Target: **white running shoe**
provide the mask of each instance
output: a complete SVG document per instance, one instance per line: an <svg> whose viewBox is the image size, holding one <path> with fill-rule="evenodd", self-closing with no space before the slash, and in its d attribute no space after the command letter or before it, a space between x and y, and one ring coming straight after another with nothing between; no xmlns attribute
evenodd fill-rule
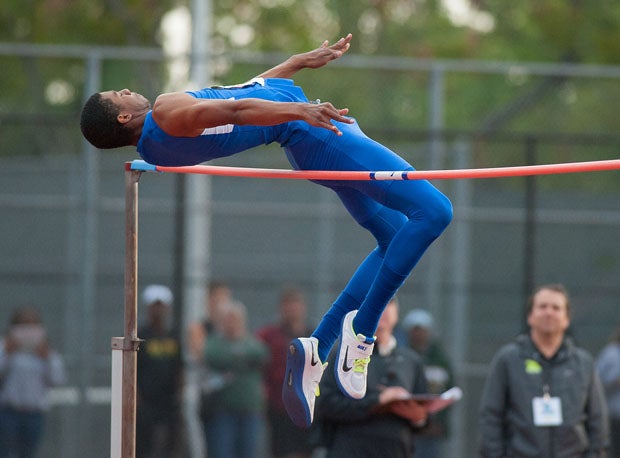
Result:
<svg viewBox="0 0 620 458"><path fill-rule="evenodd" d="M344 316L342 324L342 332L337 363L335 369L336 380L342 392L349 397L356 399L360 399L364 397L366 393L367 381L367 369L374 346L375 338L369 338L361 334L356 334L352 325L357 309L349 312Z"/></svg>
<svg viewBox="0 0 620 458"><path fill-rule="evenodd" d="M323 364L318 357L318 340L313 337L308 338L298 338L291 341L288 350L285 377L282 390L282 397L286 410L294 424L302 428L307 428L312 424L316 397L319 396L319 384L327 363Z"/></svg>

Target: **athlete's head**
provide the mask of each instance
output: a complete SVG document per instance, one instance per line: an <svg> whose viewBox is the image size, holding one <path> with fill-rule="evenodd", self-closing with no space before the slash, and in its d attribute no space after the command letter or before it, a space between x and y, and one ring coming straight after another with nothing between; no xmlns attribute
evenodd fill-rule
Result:
<svg viewBox="0 0 620 458"><path fill-rule="evenodd" d="M143 124L143 117L150 108L150 102L142 95L124 89L120 91L110 91L93 94L87 101L82 110L80 127L85 138L94 146L101 149L110 149L134 144Z"/></svg>

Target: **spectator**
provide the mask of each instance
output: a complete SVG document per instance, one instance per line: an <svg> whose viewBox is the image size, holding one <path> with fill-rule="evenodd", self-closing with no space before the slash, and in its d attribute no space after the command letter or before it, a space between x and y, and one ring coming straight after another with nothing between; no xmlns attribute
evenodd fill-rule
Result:
<svg viewBox="0 0 620 458"><path fill-rule="evenodd" d="M373 364L368 366L367 393L363 399L353 399L346 396L339 390L333 371L327 371L321 387L321 394L317 399L317 417L323 426L327 451L326 458L346 458L353 457L376 458L410 458L413 450L414 431L425 424L427 415L423 406L403 400L411 393L426 393L426 387L422 361L414 351L404 346L399 346L392 332L398 320L398 304L395 298L389 302L380 318L376 332L376 344L372 356ZM336 351L329 357L329 364L335 364Z"/></svg>
<svg viewBox="0 0 620 458"><path fill-rule="evenodd" d="M144 340L137 355L137 408L136 431L136 457L141 458L170 458L179 453L181 426L181 414L180 410L183 380L183 372L180 343L178 338L171 330L171 309L173 302L173 295L168 287L161 285L148 285L143 292L143 301L147 314L147 323L138 330L138 336Z"/></svg>
<svg viewBox="0 0 620 458"><path fill-rule="evenodd" d="M479 422L481 436L480 449L481 456L490 458L515 457L523 458L560 457L564 458L605 457L608 436L606 411L603 391L594 367L593 358L584 350L574 345L565 333L570 323L570 306L568 294L563 285L545 285L536 289L528 302L527 321L530 330L529 335L523 335L500 349L493 359L482 395Z"/></svg>
<svg viewBox="0 0 620 458"><path fill-rule="evenodd" d="M16 309L11 318L8 330L0 346L0 458L30 458L34 457L43 437L46 411L48 407L46 397L49 388L64 383L66 378L63 358L50 345L39 314L36 310L30 307Z"/></svg>
<svg viewBox="0 0 620 458"><path fill-rule="evenodd" d="M611 430L610 428L611 448L608 458L620 458L620 325L617 329L613 338L602 350L596 363L597 371L600 377L606 396L609 413Z"/></svg>
<svg viewBox="0 0 620 458"><path fill-rule="evenodd" d="M253 458L257 456L258 438L265 402L262 383L262 368L268 357L267 348L247 330L245 307L239 302L227 305L222 311L220 332L212 333L208 336L205 348L205 361L210 380L216 379L218 383L211 383L213 393L203 411L203 417L206 435L208 458Z"/></svg>
<svg viewBox="0 0 620 458"><path fill-rule="evenodd" d="M422 309L415 309L408 313L403 322L410 347L416 351L422 358L424 364L429 393L440 394L453 386L453 380L451 368L449 361L434 333L434 319L430 313ZM446 456L445 443L448 435L449 419L449 410L442 410L429 418L429 426L416 433L414 458L438 458Z"/></svg>
<svg viewBox="0 0 620 458"><path fill-rule="evenodd" d="M285 375L286 361L286 352L290 341L298 335L309 335L312 331L306 320L306 304L303 294L297 289L293 287L287 287L280 293L279 308L279 320L258 330L257 336L270 349L270 357L265 367L263 376L267 397L267 419L269 427L271 452L273 458L309 458L312 452L312 446L310 442L310 432L299 428L293 424L286 411L282 399L281 385Z"/></svg>
<svg viewBox="0 0 620 458"><path fill-rule="evenodd" d="M188 432L192 438L199 437L202 442L204 435L204 421L205 413L210 407L206 405L212 389L208 382L217 382L217 378L209 378L204 362L204 352L206 340L209 334L218 332L221 310L228 304L232 302L232 292L227 283L217 280L213 280L209 282L204 302L204 318L190 323L187 331L189 360L186 369L187 384L186 389L186 405L185 412L187 416Z"/></svg>
<svg viewBox="0 0 620 458"><path fill-rule="evenodd" d="M229 286L225 282L213 280L209 285L205 303L206 313L204 321L196 322L191 324L188 330L189 338L189 350L190 354L195 361L201 361L203 357L204 344L208 333L216 331L217 327L217 323L224 307L233 301L232 292Z"/></svg>

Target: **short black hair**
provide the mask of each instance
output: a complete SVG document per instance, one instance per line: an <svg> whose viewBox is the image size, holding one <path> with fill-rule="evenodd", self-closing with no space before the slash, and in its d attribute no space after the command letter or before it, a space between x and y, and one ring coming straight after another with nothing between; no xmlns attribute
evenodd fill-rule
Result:
<svg viewBox="0 0 620 458"><path fill-rule="evenodd" d="M86 102L83 108L81 116L80 126L83 136L94 146L101 149L111 149L131 145L133 140L131 130L117 120L117 117L120 111L119 107L112 102L102 97L100 93L94 93Z"/></svg>

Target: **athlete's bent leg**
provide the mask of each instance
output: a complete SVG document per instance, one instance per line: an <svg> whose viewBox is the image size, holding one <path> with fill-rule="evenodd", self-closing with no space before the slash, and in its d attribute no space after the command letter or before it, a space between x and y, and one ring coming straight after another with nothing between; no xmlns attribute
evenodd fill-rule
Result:
<svg viewBox="0 0 620 458"><path fill-rule="evenodd" d="M429 246L446 228L453 216L450 201L426 181L399 187L389 185L384 202L406 214L407 219L391 237L381 263L358 311L348 312L344 317L341 329L342 336L335 368L336 380L343 393L357 399L364 397L366 390L366 380L367 368L373 348L374 342L373 336L382 313L386 305L400 287ZM421 198L425 205L420 205Z"/></svg>
<svg viewBox="0 0 620 458"><path fill-rule="evenodd" d="M382 263L353 323L355 331L372 337L384 308L409 275L433 241L437 239L449 224L452 218L452 207L450 201L438 190L426 181L393 183L387 192L386 204L403 212L407 217L407 221L393 237L387 249Z"/></svg>
<svg viewBox="0 0 620 458"><path fill-rule="evenodd" d="M377 241L377 246L364 260L358 267L346 286L325 315L312 335L318 339L319 345L318 349L320 360L325 361L333 345L341 332L342 320L347 313L360 307L364 300L383 262L386 251L394 236L407 221L405 216L401 213L385 207L356 190L348 187L335 187L334 189L345 206L360 225L369 231Z"/></svg>

